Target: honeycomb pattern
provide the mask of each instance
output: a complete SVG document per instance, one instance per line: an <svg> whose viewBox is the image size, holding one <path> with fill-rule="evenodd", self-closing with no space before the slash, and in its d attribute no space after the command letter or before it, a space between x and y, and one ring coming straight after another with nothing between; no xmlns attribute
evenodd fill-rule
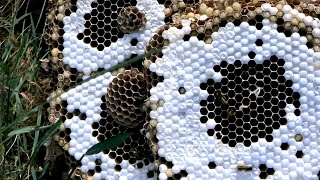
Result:
<svg viewBox="0 0 320 180"><path fill-rule="evenodd" d="M48 6L49 12L47 16L46 23L45 34L44 32L43 37L51 52L48 56L49 61L47 65L46 65L49 70L47 73L52 75L52 81L50 82L50 86L55 92L51 94L51 97L54 97L64 91L82 82L83 73L78 72L75 68L71 68L71 67L63 63L64 56L62 52L64 48L63 44L64 40L63 37L64 33L65 33L63 29L64 25L62 21L64 17L69 15L77 10L76 4L77 0L73 0L69 1L48 1ZM49 122L53 124L56 120L60 119L64 122L65 120L74 116L79 116L83 119L85 118L85 114L81 113L78 109L74 111L68 112L66 106L67 108L67 101L62 101L59 97L54 100L50 101L50 107L47 109L49 113L48 118ZM69 154L68 150L69 146L71 130L63 125L59 128L59 132L52 138L66 151L64 152L66 164L71 168L77 168L81 166L81 162L76 161L75 157Z"/></svg>
<svg viewBox="0 0 320 180"><path fill-rule="evenodd" d="M64 36L63 42L64 48L61 50L64 56L63 59L63 63L83 73L83 78L85 79L93 75L98 71L109 69L113 66L128 59L134 55L142 55L144 52L144 47L148 42L151 36L156 32L158 28L164 25L164 6L159 4L156 0L124 1L97 1L89 0L87 1L81 1L77 2L78 10L63 18L62 31L64 31L63 38ZM137 30L124 33L120 29L122 28L118 23L118 19L120 11L129 8L139 10L139 14L144 14L142 26Z"/></svg>
<svg viewBox="0 0 320 180"><path fill-rule="evenodd" d="M115 176L127 172L122 168L126 168L129 166L136 170L135 176L143 178L143 177L147 177L147 172L151 171L148 176L153 176L152 169L153 156L144 134L139 134L142 125L130 130L131 131L137 132L123 144L113 149L102 152L98 157L90 156L91 160L94 159L95 164L91 163L86 155L81 162L78 162L82 155L74 150L83 147L88 148L100 141L104 140L111 137L128 131L128 128L120 125L107 113L106 97L108 84L117 76L113 76L109 73L106 73L99 78L89 81L90 86L86 87L86 83L82 84L77 90L73 89L73 93L69 91L61 96L62 101L54 108L63 110L63 124L59 129L59 133L55 135L55 139L65 150L69 150L65 153L67 164L72 168L76 168L75 172L75 176L81 178L89 178L100 179L106 177ZM84 92L95 92L88 97L81 97L81 105L72 103ZM91 112L101 112L97 115L102 118L93 117ZM106 166L106 158L109 163L113 161L113 165ZM80 136L76 136L77 131L83 134ZM103 174L109 169L109 175ZM98 79L101 84L94 84ZM81 143L85 137L86 141ZM138 172L146 172L146 174L140 173ZM104 87L100 85L104 83ZM132 71L136 73L138 71ZM132 174L127 176L132 176Z"/></svg>
<svg viewBox="0 0 320 180"><path fill-rule="evenodd" d="M73 87L82 82L83 73L79 72L74 68L70 68L70 66L66 65L62 65L64 66L56 66L55 73L54 73L56 76L51 83L51 86L53 86L56 92L52 94L51 93L51 97L55 97L58 94L70 88L71 87ZM77 117L80 113L78 111L72 112L68 112L66 108L66 102L60 102L61 98L56 101L52 101L52 107L48 108L49 113L50 113L49 117L49 121L52 123L59 119L65 120L69 117L72 117L75 113ZM60 60L57 61L61 64ZM51 58L55 59L55 56Z"/></svg>
<svg viewBox="0 0 320 180"><path fill-rule="evenodd" d="M130 128L134 128L140 124L145 122L145 118L146 114L143 109L143 105L145 100L145 88L144 75L136 69L127 70L120 74L115 78L113 80L110 84L108 88L108 92L106 97L106 101L107 111L113 118L117 123Z"/></svg>
<svg viewBox="0 0 320 180"><path fill-rule="evenodd" d="M178 165L174 159L164 158L162 146L171 147L170 143L162 141L163 132L167 134L177 126L163 129L162 122L154 116L156 111L160 114L167 106L167 96L159 99L154 97L154 88L166 83L168 75L179 68L160 73L154 69L153 64L161 65L159 61L167 55L165 50L145 59L143 72L147 97L144 92L133 96L125 92L121 94L116 88L120 89L121 85L109 86L108 82L117 76L119 72L112 72L113 78L108 75L94 79L90 85L85 84L69 90L97 71L106 69L128 58L132 55L144 53L135 49L140 47L142 41L148 42L149 29L142 37L138 36L131 37L123 43L134 47L131 54L117 40L126 36L127 31L118 23L120 11L129 7L139 7L140 1L93 1L87 9L82 5L85 1L50 1L46 32L44 37L51 50L49 57L50 65L54 72L55 79L52 83L56 90L52 97L65 91L64 95L51 101L49 111L49 121L53 123L60 118L64 123L54 138L65 150L67 164L76 169L76 177L82 179L97 179L125 177L133 179L131 168L124 165L127 161L150 179L154 174L152 162L159 179L194 179L200 177L204 179L218 179L229 178L235 169L226 157L234 158L232 152L228 152L229 147L243 150L243 156L237 156L237 160L244 160L245 167L263 179L267 178L310 179L320 176L316 148L318 143L313 126L319 110L315 96L312 96L311 86L301 82L314 80L315 85L319 84L312 75L319 76L310 65L305 69L303 63L311 64L309 58L298 53L296 49L303 50L305 44L309 52L319 52L319 34L317 24L312 18L319 17L319 8L301 1L216 1L166 1L158 0L158 4L163 4L166 25L158 30L146 47L146 52L159 47L172 48L179 39L174 36L169 37L166 33L174 27L179 31L183 30L187 19L191 30L182 37L178 44L184 44L183 48L187 48L186 43L194 42L194 37L208 45L225 38L223 33L217 36L217 32L221 33L222 29L228 31L230 22L240 28L246 21L249 25L248 33L254 27L265 34L256 39L251 36L238 38L242 46L229 57L222 56L218 64L209 68L216 74L221 74L221 79L209 78L202 78L202 84L195 86L210 95L200 101L199 117L195 123L203 133L200 138L208 137L208 142L215 144L214 137L223 144L213 148L217 151L223 148L227 155L210 153L201 160L202 167L195 158L187 167ZM81 155L80 151L98 142L128 130L133 127L137 133L123 144L116 148L95 156L87 157L81 162L76 161ZM122 116L128 105L128 99L134 99L138 101L129 100L129 104L147 116L134 123L121 124ZM283 43L287 43L288 38L295 39L283 53L280 49L274 49L276 38L268 35L268 28L284 35ZM175 90L177 96L190 96L190 87L179 84ZM262 48L278 54L264 59L257 63L257 59L261 58L258 51ZM248 45L257 48L246 52L245 57L237 58L230 63L230 58L245 50ZM77 23L84 24L84 30L80 25L75 34L80 43L75 41L69 32ZM141 134L139 132L145 119L151 128ZM206 48L202 48L191 54L187 51L182 52L187 56L200 55ZM192 108L190 107L178 117L183 121ZM289 60L288 53L305 61ZM256 162L258 157L267 160L251 166L251 161ZM84 16L84 22L80 21L73 21L74 16ZM67 61L76 55L77 63ZM288 155L290 159L299 163L286 163ZM96 63L105 57L113 62L105 60L98 65ZM169 87L163 87L159 94L176 85ZM196 62L185 69L198 67ZM108 99L118 97L117 104ZM170 113L165 113L165 120L170 119ZM160 27L152 25L152 33ZM198 49L202 42L191 46ZM110 113L112 105L117 115ZM144 106L139 106L144 102L148 107L147 112ZM106 170L106 156L110 163ZM227 48L229 53L233 45L229 44ZM203 142L203 139L194 139L194 142ZM300 42L296 38L297 34L302 37ZM187 73L197 76L196 71ZM92 53L97 49L100 54ZM289 72L292 66L297 68ZM212 128L212 119L216 124ZM205 76L207 72L198 73ZM185 149L192 152L187 145ZM214 47L224 48L216 44ZM109 95L115 91L117 95ZM90 129L89 138L86 133ZM198 104L194 102L193 109ZM197 151L197 146L191 148ZM104 47L111 47L108 51ZM84 136L88 140L83 142ZM293 111L288 113L292 106ZM302 119L305 123L299 124ZM85 53L81 53L81 47Z"/></svg>
<svg viewBox="0 0 320 180"><path fill-rule="evenodd" d="M129 27L128 25L119 25L117 20L119 16L120 12L125 12L121 10L131 6L131 8L137 4L136 0L131 1L119 0L103 1L105 0L99 0L95 2L92 2L91 7L94 9L89 13L84 15L84 19L86 20L84 32L77 35L77 38L87 44L94 48L95 46L99 51L103 51L104 47L109 47L113 43L117 41L118 39L123 37ZM139 21L139 24L144 22ZM132 28L136 29L133 25ZM124 23L129 23L128 21ZM123 30L124 28L125 32Z"/></svg>
<svg viewBox="0 0 320 180"><path fill-rule="evenodd" d="M293 127L288 121L287 117L293 118L286 111L287 107L293 107L293 117L300 117L305 111L300 100L302 96L294 84L298 80L289 78L285 69L293 65L285 63L285 58L274 55L263 60L254 51L250 51L246 54L245 63L237 60L231 63L223 61L226 57L221 57L222 63L212 68L215 72L221 74L222 78L217 81L210 79L200 85L201 89L207 91L209 96L199 103L202 107L200 111L201 115L200 121L205 127L211 119L216 123L214 128L209 128L207 134L218 139L229 146L234 147L242 144L248 147L264 138L269 143L277 143L282 151L287 151L289 147L288 143L280 144L275 135L282 131L282 127ZM314 51L318 51L313 39L312 29L308 23L301 21L296 24L296 19L290 19L286 12L280 11L276 12L267 12L261 7L262 3L245 2L236 8L237 4L228 4L220 10L205 1L207 6L200 4L194 5L194 11L187 10L181 13L180 17L187 15L195 19L190 25L191 31L183 36L183 41L194 43L192 37L210 44L220 36L212 36L212 33L217 32L222 28L230 28L226 25L231 22L238 28L243 21L259 30L263 30L266 25L276 29L278 33L283 33L287 39L298 35L305 38L301 44ZM155 116L153 112L165 110L169 105L160 92L158 98L153 97L153 92L162 88L160 85L166 84L166 74L161 71L164 54L160 53L145 60L144 64L146 75L150 97L151 122ZM168 24L154 35L146 49L148 51L155 48L168 46L172 50L177 45L185 50L188 46L177 38L174 44L164 36L164 32L177 27L177 33L182 29L180 21L172 24ZM270 37L266 36L257 39L253 42L255 46L263 48L274 45L276 40L270 42ZM279 179L274 168L260 168L261 172L260 178L265 178L272 175ZM304 11L300 9L313 9L302 2L287 2L300 13ZM187 96L188 89L180 85L176 90L181 95ZM305 141L301 134L292 135L297 143ZM197 13L213 17L205 20L197 20ZM273 2L277 8L285 6L281 3ZM163 172L159 172L159 179L165 179ZM160 140L166 140L158 130L157 137L161 136ZM198 67L195 63L190 63L190 67ZM157 64L157 69L153 69L152 63ZM160 157L164 155L163 151L159 151ZM245 41L240 39L242 44L247 45ZM201 7L206 7L203 14ZM253 172L257 167L250 167ZM260 63L256 63L256 59L260 59ZM199 48L196 43L193 48ZM189 72L196 77L195 72ZM210 8L217 10L213 13ZM221 35L222 41L226 39ZM161 117L156 118L160 122ZM203 49L198 50L199 54Z"/></svg>
<svg viewBox="0 0 320 180"><path fill-rule="evenodd" d="M47 16L46 23L46 30L43 37L51 52L48 56L49 62L46 66L49 70L49 73L53 73L53 80L50 84L54 91L58 91L62 90L63 91L67 89L72 86L74 86L82 81L83 74L79 72L75 69L63 63L64 56L62 52L64 48L63 44L64 40L63 37L64 33L65 33L63 29L64 25L62 21L65 16L69 16L71 12L76 11L77 7L76 6L76 0L72 0L70 1L60 1L56 3L50 1L48 5L50 10ZM51 116L50 121L51 123L55 121L53 119ZM52 112L52 109L48 110Z"/></svg>
<svg viewBox="0 0 320 180"><path fill-rule="evenodd" d="M74 9L72 4L67 3L69 8L65 8L63 4L54 4L53 2L49 2L49 6L48 4L50 10L47 16L46 23L46 31L43 36L44 39L46 43L50 48L52 50L56 48L61 51L62 49L63 51L63 39L62 37L64 33L62 29L63 27L63 23L61 22L64 16L64 13L70 10L70 9ZM62 59L62 54L53 53L53 57L49 56L49 60L50 59L54 57L59 57L59 59ZM52 62L54 63L52 64L57 64L57 60L56 60Z"/></svg>
<svg viewBox="0 0 320 180"><path fill-rule="evenodd" d="M139 9L133 6L129 6L129 7L122 8L118 16L117 21L119 25L120 30L125 33L128 33L136 31L143 28L145 26L146 20L144 13L139 11ZM137 44L132 42L131 41L132 45Z"/></svg>
<svg viewBox="0 0 320 180"><path fill-rule="evenodd" d="M56 105L54 109L50 110L53 111L58 111L59 114L56 115L58 118L59 116L63 123L67 119L71 119L75 116L78 116L81 120L85 120L86 119L86 115L85 114L80 112L79 109L76 109L72 112L68 112L67 109L67 103L66 101L62 101L61 103ZM66 150L69 148L69 144L71 139L70 134L71 134L71 130L70 128L66 128L63 124L59 129L59 133L57 133L54 137L54 138L63 149ZM81 162L76 161L75 157L69 154L68 151L66 151L64 152L66 163L70 168L76 168L80 166L81 166Z"/></svg>
<svg viewBox="0 0 320 180"><path fill-rule="evenodd" d="M296 109L294 113L298 117L300 114L300 101L299 103L300 94L292 90L292 81L287 79L283 76L285 72L284 66L285 62L283 59L279 59L275 56L271 56L270 60L266 60L261 64L257 64L251 59L247 64L243 64L238 59L233 64L229 64L225 61L213 67L215 72L220 72L223 77L220 82L214 82L213 78L204 83L200 84L200 89L208 91L209 95L207 99L200 102L202 107L200 111L202 115L200 119L201 123L205 123L210 119L214 119L217 124L214 129L208 129L208 136L214 135L224 143L229 145L234 148L237 143L244 143L245 146L250 146L252 142L257 142L260 138L264 138L269 142L273 141L272 133L274 129L279 129L280 125L287 125L286 113L284 109L288 104L293 104ZM255 53L251 52L248 55L250 59L254 58Z"/></svg>
<svg viewBox="0 0 320 180"><path fill-rule="evenodd" d="M57 71L58 73L57 79L58 77L58 82L56 85L56 87L60 89L65 90L70 89L68 88L73 87L82 82L83 73L79 72L74 68L70 68L67 64L65 67L58 67Z"/></svg>
<svg viewBox="0 0 320 180"><path fill-rule="evenodd" d="M64 39L70 35L70 29L80 32L82 22L77 21L82 18L76 17L92 8L88 9L85 4L89 1L81 2L83 1L70 0L72 1L65 1L49 2L50 8L51 10L48 16L47 27L48 32L44 36L45 39L51 50L51 54L49 55L50 65L54 71L55 78L52 87L53 85L57 91L51 95L55 98L50 103L49 116L49 120L52 124L60 118L64 123L59 130L58 134L55 135L55 140L68 152L64 155L67 157L67 164L72 168L76 168L75 175L80 178L84 179L92 177L100 179L99 173L92 173L96 168L91 168L91 164L83 163L76 163L79 158L79 154L76 154L74 148L78 144L74 144L80 139L75 139L74 133L77 128L70 124L72 120L74 125L79 120L85 123L90 122L92 117L86 113L87 104L82 104L89 100L82 96L82 103L81 107L74 108L74 102L80 99L74 99L66 101L62 100L64 98L57 98L54 96L59 95L65 91L69 91L69 88L74 87L81 82L89 75L94 75L95 72L79 69L78 66L81 62L77 63L78 65L74 66L65 59L73 58L74 52L71 55L67 53L74 50L67 45L71 43L74 45L79 43L69 39ZM134 53L130 52L126 54L120 53L120 59L127 58L134 55L143 53L143 47L140 47L142 42L138 42L138 39L143 39L149 33L141 35L136 33L130 43L134 48ZM97 89L93 96L100 96L99 99L95 99L95 102L91 102L91 105L97 105L101 99L101 86L95 84L91 84L91 88ZM83 55L79 54L82 48L87 53L91 53L91 58L97 55L90 50L90 52L82 46L77 48L77 59ZM101 171L102 177L105 176L104 172L106 172L104 159L102 159ZM159 18L148 24L156 27L161 17L161 11L159 14ZM139 163L140 170L138 171L145 172L141 169L152 169L152 164L141 167L141 163ZM107 65L102 68L93 68L93 71L107 69L112 66L110 63L106 63ZM103 82L108 82L108 73L104 75L105 79ZM116 64L119 60L112 58L113 64ZM88 140L84 146L93 143L93 141ZM117 164L114 169L120 170L120 175L122 172ZM96 113L99 108L95 108L94 112ZM140 3L140 8L145 6ZM103 90L103 94L107 94L107 92ZM89 99L92 100L92 93ZM117 18L117 16L113 20L114 22ZM91 13L87 13L86 17ZM142 175L138 173L138 177ZM131 2L136 4L136 2L131 1ZM99 171L99 166L96 170ZM122 3L117 1L112 1L115 2ZM148 10L153 12L155 10ZM128 37L132 38L130 34ZM142 50L135 50L139 48ZM86 64L84 68L88 67ZM98 84L102 82L99 80Z"/></svg>

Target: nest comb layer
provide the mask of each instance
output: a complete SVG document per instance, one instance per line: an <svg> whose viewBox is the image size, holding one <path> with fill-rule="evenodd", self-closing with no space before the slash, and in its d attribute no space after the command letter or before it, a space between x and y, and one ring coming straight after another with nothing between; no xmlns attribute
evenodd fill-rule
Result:
<svg viewBox="0 0 320 180"><path fill-rule="evenodd" d="M319 49L318 7L304 2L291 1L245 2L226 1L221 3L185 1L58 1L50 7L45 38L52 51L49 57L52 67L56 73L56 92L52 96L63 93L60 97L53 99L50 104L49 119L52 123L61 118L64 122L55 138L66 151L67 160L69 165L77 168L76 176L82 179L134 178L145 179L152 178L154 166L157 170L159 179L170 179L199 178L203 179L237 177L280 179L286 177L293 179L305 179L316 178L319 171L317 153L318 136L315 125L319 118L318 92L319 88L319 61L317 53ZM144 78L147 83L148 99L146 103L150 108L147 112L148 126L144 135L140 134L133 136L117 148L84 158L79 165L76 162L88 148L100 141L127 131L128 127L121 125L108 111L108 88L123 70L104 74L75 87L80 82L101 70L107 69L137 54L143 54L145 46L147 52L155 48L165 47L161 52L144 61ZM117 21L121 9L134 6L144 13L146 19L145 26L138 32L127 33L122 31ZM231 149L237 149L238 153L234 153ZM156 158L155 163L151 150Z"/></svg>
<svg viewBox="0 0 320 180"><path fill-rule="evenodd" d="M100 1L66 0L68 1L50 1L46 32L44 36L51 52L48 58L51 66L55 73L54 85L57 91L51 97L49 112L49 121L53 123L60 119L64 122L54 138L65 150L67 164L72 168L76 168L75 174L78 178L85 179L89 178L100 179L107 177L140 177L144 179L153 176L152 160L150 149L142 135L134 138L113 150L91 157L80 162L76 162L83 150L102 140L121 133L126 132L127 128L116 123L111 116L108 116L106 102L107 88L120 71L105 74L96 78L88 84L75 86L99 71L107 69L131 57L144 53L144 47L151 37L164 23L164 2L150 1ZM144 14L143 22L139 32L126 33L122 31L117 21L120 10L130 7L138 9L140 13ZM109 157L109 171L106 175L106 161ZM125 68L142 67L139 65L132 65ZM79 124L83 128L78 128Z"/></svg>
<svg viewBox="0 0 320 180"><path fill-rule="evenodd" d="M319 73L318 63L319 45L317 41L319 25L317 17L319 8L303 2L281 2L271 3L255 2L241 4L236 2L227 6L219 4L201 3L181 13L179 23L169 24L157 32L146 47L147 51L155 48L164 47L163 51L144 61L145 74L149 90L150 116L151 142L155 147L157 158L155 162L159 179L199 178L204 179L244 178L302 179L317 178L319 174L319 167L310 168L309 164L316 165L319 159L311 161L305 159L307 150L313 146L313 153L318 154L317 145L319 140L305 139L318 136L318 132L309 133L319 119L318 110L318 99ZM282 163L290 161L284 157L295 159L293 163ZM261 147L267 147L267 151L261 151ZM305 170L297 172L298 167ZM157 124L153 130L151 124ZM301 130L307 126L306 131Z"/></svg>

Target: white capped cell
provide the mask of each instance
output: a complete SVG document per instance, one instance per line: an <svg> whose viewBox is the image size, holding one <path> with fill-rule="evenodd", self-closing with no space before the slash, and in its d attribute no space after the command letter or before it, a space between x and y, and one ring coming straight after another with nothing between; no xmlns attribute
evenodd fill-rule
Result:
<svg viewBox="0 0 320 180"><path fill-rule="evenodd" d="M313 19L311 16L307 16L304 18L304 23L305 21L306 25L310 25L308 26L312 25Z"/></svg>

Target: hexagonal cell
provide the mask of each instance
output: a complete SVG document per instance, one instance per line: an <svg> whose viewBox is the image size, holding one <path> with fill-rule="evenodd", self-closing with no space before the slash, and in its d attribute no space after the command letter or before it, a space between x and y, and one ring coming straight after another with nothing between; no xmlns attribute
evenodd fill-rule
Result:
<svg viewBox="0 0 320 180"><path fill-rule="evenodd" d="M273 175L275 171L273 168L268 168L266 172L267 172L268 175Z"/></svg>
<svg viewBox="0 0 320 180"><path fill-rule="evenodd" d="M295 155L297 158L303 158L304 154L302 151L297 151Z"/></svg>
<svg viewBox="0 0 320 180"><path fill-rule="evenodd" d="M209 162L208 167L211 169L215 169L216 167L216 166L215 162Z"/></svg>
<svg viewBox="0 0 320 180"><path fill-rule="evenodd" d="M214 134L214 130L213 129L209 129L207 132L209 136L213 136Z"/></svg>
<svg viewBox="0 0 320 180"><path fill-rule="evenodd" d="M300 134L296 134L294 138L297 142L301 142L303 140L303 136Z"/></svg>
<svg viewBox="0 0 320 180"><path fill-rule="evenodd" d="M257 39L255 43L257 46L262 46L263 44L263 43L262 39Z"/></svg>
<svg viewBox="0 0 320 180"><path fill-rule="evenodd" d="M130 42L130 43L132 46L136 46L138 42L139 41L135 38L133 38Z"/></svg>
<svg viewBox="0 0 320 180"><path fill-rule="evenodd" d="M180 95L181 94L185 94L186 91L184 87L180 87L179 90Z"/></svg>

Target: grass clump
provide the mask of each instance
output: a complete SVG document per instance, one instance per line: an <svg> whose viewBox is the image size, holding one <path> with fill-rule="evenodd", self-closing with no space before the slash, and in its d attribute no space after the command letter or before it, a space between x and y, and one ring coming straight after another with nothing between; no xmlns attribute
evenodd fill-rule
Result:
<svg viewBox="0 0 320 180"><path fill-rule="evenodd" d="M41 57L45 55L41 47L41 31L37 25L40 21L34 21L34 13L29 12L31 4L31 0L10 0L0 2L0 177L3 179L23 179L28 178L37 179L44 171L40 170L44 168L37 165L33 165L30 160L31 154L37 150L38 146L41 127L45 125L44 114L45 111L43 105L47 96L46 89L47 84L43 81L48 79L47 75L41 74L40 61ZM28 126L37 127L28 133L19 133L19 129ZM11 131L17 132L9 137L8 135ZM25 175L21 172L26 171ZM46 3L44 0L40 2Z"/></svg>

